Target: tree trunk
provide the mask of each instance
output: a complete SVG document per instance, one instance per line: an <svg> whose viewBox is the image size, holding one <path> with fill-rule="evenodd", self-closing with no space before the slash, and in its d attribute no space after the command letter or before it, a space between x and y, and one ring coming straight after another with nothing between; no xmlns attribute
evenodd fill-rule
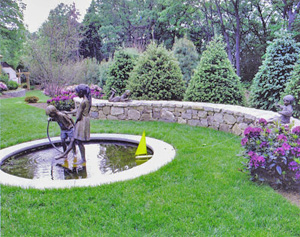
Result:
<svg viewBox="0 0 300 237"><path fill-rule="evenodd" d="M233 62L232 53L230 45L229 37L226 31L225 24L224 26L223 18L218 1L216 0L215 0L215 4L217 9L218 15L220 19L222 33L225 39L226 45L228 46L226 46L228 57L232 65L234 65Z"/></svg>

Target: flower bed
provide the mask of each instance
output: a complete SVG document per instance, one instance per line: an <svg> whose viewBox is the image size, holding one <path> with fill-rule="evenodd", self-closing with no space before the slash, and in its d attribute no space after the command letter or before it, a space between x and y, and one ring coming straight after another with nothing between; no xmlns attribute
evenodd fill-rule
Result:
<svg viewBox="0 0 300 237"><path fill-rule="evenodd" d="M269 184L276 189L280 188L294 190L300 190L300 125L291 129L293 125L286 125L284 126L279 124L273 125L268 125L266 119L260 119L257 127L249 127L245 129L243 138L241 144L245 149L242 155L248 160L245 164L245 169L249 171L253 181L263 182Z"/></svg>
<svg viewBox="0 0 300 237"><path fill-rule="evenodd" d="M76 93L75 89L77 85L72 85L74 86L69 86L65 88L58 90L57 91L57 95L51 99L46 102L50 105L54 105L59 111L70 111L75 108L75 104L73 98L76 97ZM91 92L91 96L94 98L99 99L103 97L102 88L96 85L92 85L90 86ZM47 94L46 92L43 93Z"/></svg>

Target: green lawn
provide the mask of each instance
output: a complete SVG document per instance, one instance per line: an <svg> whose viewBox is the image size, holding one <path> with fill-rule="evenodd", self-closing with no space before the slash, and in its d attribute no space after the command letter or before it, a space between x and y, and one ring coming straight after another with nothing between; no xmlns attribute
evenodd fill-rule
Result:
<svg viewBox="0 0 300 237"><path fill-rule="evenodd" d="M260 186L250 181L247 174L240 172L242 157L237 156L240 150L240 137L206 128L159 122L106 121L92 120L91 127L91 133L116 133L141 134L145 130L147 136L163 140L173 145L176 149L177 154L175 160L154 173L129 181L88 188L79 188L52 190L43 190L23 189L15 187L1 186L1 236L300 236L300 209L267 186ZM22 142L46 137L47 118L43 110L26 104L24 98L0 99L1 139L1 148L9 146ZM59 135L58 127L52 130L52 135ZM40 92L35 91L30 94L42 97Z"/></svg>

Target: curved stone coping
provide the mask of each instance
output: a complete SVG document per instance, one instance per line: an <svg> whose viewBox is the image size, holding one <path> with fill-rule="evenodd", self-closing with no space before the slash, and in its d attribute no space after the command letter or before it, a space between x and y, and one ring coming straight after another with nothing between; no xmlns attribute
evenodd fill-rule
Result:
<svg viewBox="0 0 300 237"><path fill-rule="evenodd" d="M26 90L24 89L20 89L22 90L11 91L3 92L3 94L11 97L22 97L26 96Z"/></svg>
<svg viewBox="0 0 300 237"><path fill-rule="evenodd" d="M113 174L107 175L101 175L91 178L72 180L60 180L28 179L15 176L6 173L0 170L0 183L4 185L18 186L24 188L46 189L59 188L85 187L90 186L96 186L109 183L128 180L136 178L142 175L145 175L149 173L154 172L174 159L176 154L175 149L169 144L163 141L150 137L146 137L147 147L153 151L153 155L151 159L144 163L128 170ZM26 150L45 145L49 145L48 138L24 143L2 149L0 155L0 164L6 159L11 156ZM138 144L140 142L141 136L124 134L91 134L91 141L96 140L124 141ZM54 138L51 138L52 142L56 143L61 141L59 136Z"/></svg>
<svg viewBox="0 0 300 237"><path fill-rule="evenodd" d="M145 121L157 121L172 122L194 126L209 127L218 130L232 133L238 135L242 135L244 130L249 126L255 126L256 121L261 118L268 120L274 119L276 117L280 117L280 114L275 112L234 105L216 104L211 103L195 102L171 101L156 101L134 100L130 102L108 102L107 100L93 99L92 102L92 108L90 114L92 118L106 120L122 120ZM300 126L300 121L296 119L292 119L296 126ZM77 97L74 100L76 104L80 103L81 99Z"/></svg>

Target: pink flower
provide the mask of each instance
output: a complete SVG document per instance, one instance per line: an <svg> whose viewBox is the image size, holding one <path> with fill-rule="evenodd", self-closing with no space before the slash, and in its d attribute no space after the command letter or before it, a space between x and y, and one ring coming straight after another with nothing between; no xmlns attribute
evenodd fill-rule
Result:
<svg viewBox="0 0 300 237"><path fill-rule="evenodd" d="M279 134L281 135L278 135L277 140L280 141L287 141L287 137L283 134Z"/></svg>

